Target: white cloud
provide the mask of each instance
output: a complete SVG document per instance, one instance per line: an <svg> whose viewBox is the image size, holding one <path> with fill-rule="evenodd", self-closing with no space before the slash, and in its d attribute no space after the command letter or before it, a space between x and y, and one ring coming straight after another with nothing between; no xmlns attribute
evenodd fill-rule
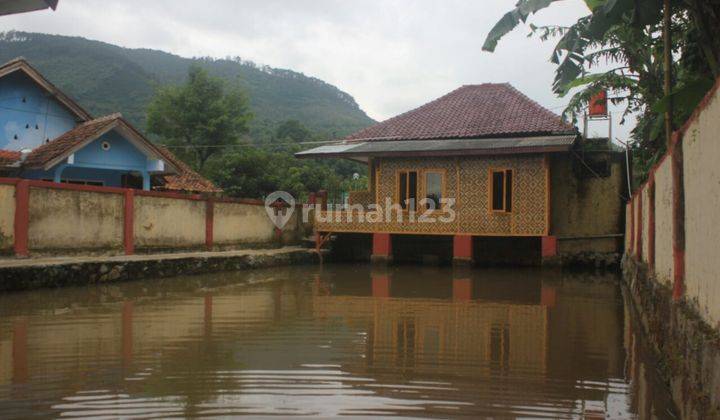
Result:
<svg viewBox="0 0 720 420"><path fill-rule="evenodd" d="M371 117L382 120L431 100L463 84L508 81L532 98L558 113L567 100L556 98L551 91L554 67L549 61L552 44L527 37L528 29L517 29L502 41L493 55L480 50L484 37L497 20L514 5L515 0L372 0L356 1L332 0L218 0L201 2L184 0L126 0L119 2L92 0L61 0L57 12L44 11L1 18L0 28L81 36L127 47L160 49L184 56L238 56L275 67L289 68L324 80L351 94ZM552 6L531 19L538 24L569 24L588 11L582 0L568 0ZM615 134L626 138L629 127L616 127Z"/></svg>

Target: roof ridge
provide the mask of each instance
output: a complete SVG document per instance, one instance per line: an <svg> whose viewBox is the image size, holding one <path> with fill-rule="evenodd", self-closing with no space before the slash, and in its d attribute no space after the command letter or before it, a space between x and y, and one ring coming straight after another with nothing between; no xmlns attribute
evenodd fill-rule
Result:
<svg viewBox="0 0 720 420"><path fill-rule="evenodd" d="M542 135L554 133L569 133L578 131L560 117L507 82L463 85L429 102L345 137L345 141L394 139L398 140L487 137L509 137L521 135Z"/></svg>
<svg viewBox="0 0 720 420"><path fill-rule="evenodd" d="M0 66L0 67L4 67L19 62L24 62L30 64L24 56L18 56L14 58L9 60L1 65Z"/></svg>
<svg viewBox="0 0 720 420"><path fill-rule="evenodd" d="M566 123L562 118L562 116L556 114L551 110L547 108L538 102L531 98L511 84L507 83L508 87L510 88L530 102L545 111L549 114L559 119L562 124L567 126L569 130L574 128Z"/></svg>
<svg viewBox="0 0 720 420"><path fill-rule="evenodd" d="M82 124L88 124L95 123L112 120L118 119L122 118L122 114L118 112L116 112L111 114L105 115L85 122Z"/></svg>

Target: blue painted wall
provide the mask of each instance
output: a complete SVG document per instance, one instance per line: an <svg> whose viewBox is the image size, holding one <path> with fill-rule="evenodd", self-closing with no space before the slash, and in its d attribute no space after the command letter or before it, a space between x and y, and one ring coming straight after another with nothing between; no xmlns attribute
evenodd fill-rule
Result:
<svg viewBox="0 0 720 420"><path fill-rule="evenodd" d="M121 177L124 172L113 170L106 170L90 168L66 167L62 173L62 180L72 180L95 181L102 182L103 186L116 187L121 187ZM22 178L44 180L52 181L54 177L54 171L30 170L22 173Z"/></svg>
<svg viewBox="0 0 720 420"><path fill-rule="evenodd" d="M52 140L63 133L73 128L76 124L75 116L54 99L47 96L45 92L20 70L0 79L0 149L11 150L33 149L39 146L48 139Z"/></svg>
<svg viewBox="0 0 720 420"><path fill-rule="evenodd" d="M75 153L73 163L60 163L48 171L38 170L28 170L21 173L22 178L51 180L56 179L57 170L61 167L60 178L64 180L76 180L99 181L105 186L114 187L121 187L122 175L132 172L146 177L149 183L149 175L146 171L151 160L133 144L116 131L112 130L93 141ZM102 148L105 143L109 145L108 149Z"/></svg>
<svg viewBox="0 0 720 420"><path fill-rule="evenodd" d="M121 136L120 134L113 130L109 132L92 142L76 153L74 163L77 165L89 165L99 168L131 170L143 171L147 169L147 157L131 143ZM102 143L106 143L110 145L109 150L103 150Z"/></svg>
<svg viewBox="0 0 720 420"><path fill-rule="evenodd" d="M0 149L17 151L25 149L34 149L72 129L78 124L74 115L37 85L31 78L19 70L0 79ZM75 153L73 163L64 162L47 171L39 170L24 170L20 176L28 179L65 180L80 180L102 182L104 186L120 187L123 173L139 173L144 179L144 189L150 188L148 169L153 162L142 152L119 133L113 130L97 139ZM110 145L107 149L103 149L103 144Z"/></svg>

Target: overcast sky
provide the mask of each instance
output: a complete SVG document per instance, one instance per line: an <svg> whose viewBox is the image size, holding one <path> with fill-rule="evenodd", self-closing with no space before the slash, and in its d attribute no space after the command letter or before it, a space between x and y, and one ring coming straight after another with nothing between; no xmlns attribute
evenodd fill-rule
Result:
<svg viewBox="0 0 720 420"><path fill-rule="evenodd" d="M499 18L515 4L516 0L213 0L200 1L179 0L60 0L57 12L46 11L3 17L0 21L0 28L78 36L132 48L158 49L183 56L237 56L274 67L291 69L326 81L351 94L368 115L379 121L421 105L461 85L488 82L508 82L556 113L560 113L567 99L556 98L551 91L554 67L549 61L552 45L527 36L529 29L520 27L504 39L493 54L480 50L485 36ZM582 0L566 0L550 7L531 19L536 24L568 24L589 12ZM616 122L613 135L626 140L629 127L619 128ZM595 125L590 130L606 136L606 127Z"/></svg>

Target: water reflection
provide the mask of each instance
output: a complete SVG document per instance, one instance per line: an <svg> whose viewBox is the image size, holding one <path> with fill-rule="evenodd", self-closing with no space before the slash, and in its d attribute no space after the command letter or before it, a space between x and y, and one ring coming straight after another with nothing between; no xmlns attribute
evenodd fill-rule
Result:
<svg viewBox="0 0 720 420"><path fill-rule="evenodd" d="M408 267L374 270L364 266L327 266L323 268L290 268L85 288L33 292L0 296L0 417L24 417L30 414L74 416L192 416L249 414L454 416L475 415L511 417L666 418L674 413L664 388L657 380L629 311L612 276L582 276L535 270L460 270Z"/></svg>

